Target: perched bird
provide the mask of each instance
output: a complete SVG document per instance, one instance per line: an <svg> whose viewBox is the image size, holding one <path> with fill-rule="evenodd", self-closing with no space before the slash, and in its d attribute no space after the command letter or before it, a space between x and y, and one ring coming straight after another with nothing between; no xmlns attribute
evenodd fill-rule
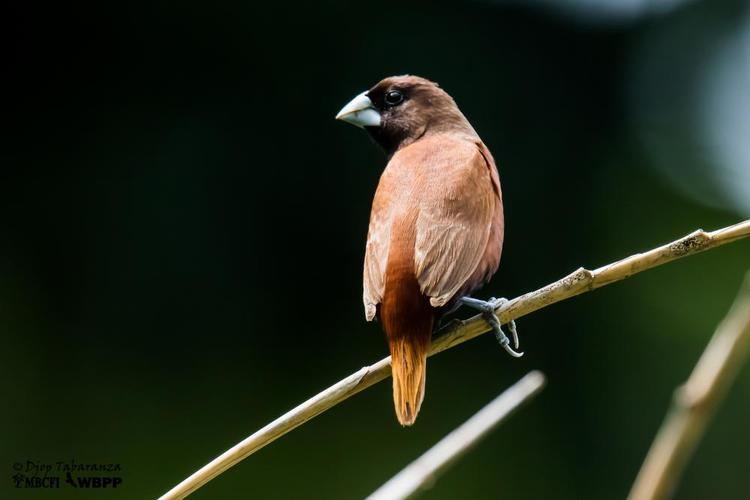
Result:
<svg viewBox="0 0 750 500"><path fill-rule="evenodd" d="M505 299L492 299L487 302L467 297L487 283L498 268L504 237L504 218L500 183L493 156L451 97L435 83L421 77L406 75L386 78L357 96L340 111L336 118L365 129L387 154L388 162L382 174L372 205L363 273L365 314L368 321L378 317L382 323L392 356L393 395L397 419L404 426L414 423L424 397L427 357L434 325L438 319L463 304L480 310L493 328L501 344L511 355L520 356L511 346L494 311ZM513 324L510 329L519 348Z"/></svg>

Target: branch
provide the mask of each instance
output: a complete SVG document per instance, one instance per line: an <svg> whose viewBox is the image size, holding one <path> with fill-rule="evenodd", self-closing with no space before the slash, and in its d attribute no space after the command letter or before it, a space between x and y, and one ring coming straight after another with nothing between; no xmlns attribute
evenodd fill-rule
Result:
<svg viewBox="0 0 750 500"><path fill-rule="evenodd" d="M506 418L540 391L546 382L542 372L532 371L496 398L468 420L448 435L369 496L366 500L398 500L410 498L423 488L433 483L437 477L488 434Z"/></svg>
<svg viewBox="0 0 750 500"><path fill-rule="evenodd" d="M530 292L505 303L495 311L503 324L552 304L629 277L642 271L750 236L750 219L737 224L708 233L699 230L675 241L641 254L637 254L592 271L581 268L569 275L536 291ZM352 374L273 421L240 442L204 466L160 498L166 500L183 498L196 490L221 473L268 444L346 399L390 376L390 356ZM429 355L433 355L490 331L490 325L479 315L466 320L455 321L438 331L434 338Z"/></svg>
<svg viewBox="0 0 750 500"><path fill-rule="evenodd" d="M750 351L750 271L739 294L727 315L718 327L687 382L675 392L671 408L650 449L629 496L630 500L662 499L671 496L684 468L715 411L725 396L736 374Z"/></svg>

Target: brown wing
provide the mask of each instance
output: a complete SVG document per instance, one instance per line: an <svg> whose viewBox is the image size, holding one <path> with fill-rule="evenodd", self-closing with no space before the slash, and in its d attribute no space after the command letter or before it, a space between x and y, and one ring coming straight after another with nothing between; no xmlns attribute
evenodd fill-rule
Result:
<svg viewBox="0 0 750 500"><path fill-rule="evenodd" d="M432 307L439 307L448 303L473 275L485 253L499 197L494 188L489 166L476 143L462 140L443 148L433 161L431 169L441 180L438 186L428 192L420 204L415 251L415 262L417 279L424 294L430 297Z"/></svg>
<svg viewBox="0 0 750 500"><path fill-rule="evenodd" d="M363 299L367 321L371 321L375 317L377 310L377 305L382 301L385 282L385 273L388 257L392 220L392 214L394 207L394 199L398 193L398 187L392 171L387 167L382 175L373 201L369 225L365 257L363 277Z"/></svg>

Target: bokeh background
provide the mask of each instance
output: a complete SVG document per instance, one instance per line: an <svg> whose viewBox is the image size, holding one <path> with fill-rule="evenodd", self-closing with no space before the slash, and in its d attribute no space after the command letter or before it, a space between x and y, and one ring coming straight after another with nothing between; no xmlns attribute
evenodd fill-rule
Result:
<svg viewBox="0 0 750 500"><path fill-rule="evenodd" d="M7 7L2 45L4 83L0 194L0 389L0 498L154 498L257 428L351 372L387 354L379 325L364 322L361 300L361 269L371 197L386 159L364 133L332 118L349 99L385 76L410 72L436 80L452 95L496 156L503 185L508 224L501 270L480 296L515 296L554 281L580 266L595 267L682 236L697 228L714 229L750 217L750 9L747 1L539 0L451 2L104 2L92 5L16 3ZM550 381L545 391L444 476L423 498L612 499L625 497L678 384L685 380L750 267L750 241L742 241L644 274L524 317L519 323L525 358L512 360L486 335L430 360L426 400L416 427L402 430L394 420L389 383L378 384L260 451L202 489L194 498L345 499L363 497L532 368L544 370ZM679 499L750 499L750 369L745 368L710 427L676 494ZM121 464L124 483L115 491L13 489L13 462L71 461Z"/></svg>

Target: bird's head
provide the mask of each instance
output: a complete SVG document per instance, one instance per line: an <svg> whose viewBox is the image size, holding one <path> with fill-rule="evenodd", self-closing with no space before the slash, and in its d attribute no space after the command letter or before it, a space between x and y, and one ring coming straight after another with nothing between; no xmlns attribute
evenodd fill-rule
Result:
<svg viewBox="0 0 750 500"><path fill-rule="evenodd" d="M370 89L358 95L342 108L335 118L365 129L384 150L390 155L400 148L428 134L439 132L458 131L476 135L471 126L458 108L453 98L432 81L417 76L406 75L385 78Z"/></svg>

